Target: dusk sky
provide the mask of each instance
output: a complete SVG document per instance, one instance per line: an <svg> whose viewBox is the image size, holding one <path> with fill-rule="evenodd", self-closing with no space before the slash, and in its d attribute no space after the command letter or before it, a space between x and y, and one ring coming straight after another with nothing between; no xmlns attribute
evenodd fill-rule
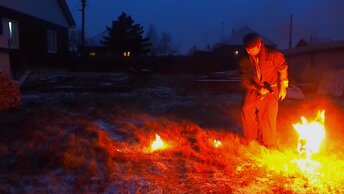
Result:
<svg viewBox="0 0 344 194"><path fill-rule="evenodd" d="M112 20L116 20L123 11L128 15L132 16L135 22L141 24L145 30L151 25L155 27L158 34L165 32L171 36L172 42L182 53L188 52L192 46L202 49L209 45L211 46L218 42L231 37L234 31L246 26L276 43L279 49L288 48L289 34L290 15L293 14L293 37L292 42L294 46L302 37L309 42L311 35L314 41L344 40L344 0L125 0L121 1L117 0L87 0L86 15L86 37L90 38L105 30L106 26L110 26ZM81 0L66 0L77 24L77 28L81 28Z"/></svg>

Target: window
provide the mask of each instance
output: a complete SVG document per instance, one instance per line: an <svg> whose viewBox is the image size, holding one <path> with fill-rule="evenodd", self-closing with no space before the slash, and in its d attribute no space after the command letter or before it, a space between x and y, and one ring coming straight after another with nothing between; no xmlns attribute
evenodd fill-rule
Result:
<svg viewBox="0 0 344 194"><path fill-rule="evenodd" d="M2 19L3 34L8 40L8 45L10 49L19 49L19 40L18 29L18 25L17 21L12 20L5 18Z"/></svg>
<svg viewBox="0 0 344 194"><path fill-rule="evenodd" d="M130 57L130 53L131 55L130 51L126 51L128 52L124 52L123 55L125 57Z"/></svg>
<svg viewBox="0 0 344 194"><path fill-rule="evenodd" d="M47 42L48 52L51 53L57 53L57 35L56 31L50 30L48 30L47 33Z"/></svg>

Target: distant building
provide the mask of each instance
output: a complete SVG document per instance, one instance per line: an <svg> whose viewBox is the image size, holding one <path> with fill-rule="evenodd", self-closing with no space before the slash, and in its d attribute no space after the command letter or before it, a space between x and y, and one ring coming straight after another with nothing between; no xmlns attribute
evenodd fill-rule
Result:
<svg viewBox="0 0 344 194"><path fill-rule="evenodd" d="M75 23L65 0L0 0L0 19L1 23L0 28L0 34L4 35L8 39L10 55L10 59L12 67L18 67L22 65L44 65L48 66L62 62L68 55L69 42L68 37L68 31L70 27L75 27Z"/></svg>
<svg viewBox="0 0 344 194"><path fill-rule="evenodd" d="M105 46L102 43L102 42L104 39L104 37L108 36L109 31L105 30L88 39L85 44L87 45L85 46L94 47L98 47Z"/></svg>
<svg viewBox="0 0 344 194"><path fill-rule="evenodd" d="M297 44L295 47L304 47L309 45L310 44L303 39L301 39Z"/></svg>
<svg viewBox="0 0 344 194"><path fill-rule="evenodd" d="M214 46L214 50L218 52L232 53L234 55L242 55L245 50L243 43L243 39L247 34L251 33L255 33L259 34L262 38L265 45L270 47L277 48L277 45L272 41L262 35L247 27L242 27L242 28L237 31L238 32L233 32L233 36L223 42L221 42Z"/></svg>
<svg viewBox="0 0 344 194"><path fill-rule="evenodd" d="M236 32L234 32L233 36L226 41L224 42L228 45L236 46L240 47L239 46L243 47L243 39L247 34L251 33L255 33L259 34L262 38L265 45L272 47L277 48L277 45L272 41L267 38L263 35L258 33L251 29L247 27L243 27Z"/></svg>
<svg viewBox="0 0 344 194"><path fill-rule="evenodd" d="M85 50L86 54L87 55L91 57L97 56L98 57L103 57L110 58L114 56L113 52L105 46L102 42L104 39L104 37L108 36L108 31L106 30L103 31L90 38L86 40L85 46Z"/></svg>
<svg viewBox="0 0 344 194"><path fill-rule="evenodd" d="M206 51L196 51L192 52L193 56L208 56L216 59L222 61L223 66L230 66L230 69L237 69L238 67L238 60L242 55L246 54L246 52L243 43L243 39L247 34L251 33L255 33L259 34L262 38L266 46L276 48L277 46L276 44L262 35L247 27L243 27L235 33L233 33L233 36L228 39L218 43L214 45L212 50Z"/></svg>
<svg viewBox="0 0 344 194"><path fill-rule="evenodd" d="M298 83L319 83L323 76L326 72L340 69L344 69L344 41L333 41L322 43L316 43L312 44L306 43L303 39L298 43L299 47L283 50L289 64L289 73L292 79Z"/></svg>

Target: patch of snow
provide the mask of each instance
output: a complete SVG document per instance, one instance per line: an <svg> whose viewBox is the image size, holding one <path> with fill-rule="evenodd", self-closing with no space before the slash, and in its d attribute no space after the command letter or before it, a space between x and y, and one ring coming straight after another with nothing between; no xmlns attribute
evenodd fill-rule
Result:
<svg viewBox="0 0 344 194"><path fill-rule="evenodd" d="M129 184L129 190L128 188L129 193L141 193L142 191L149 190L151 184L149 180L142 178L138 178L137 180L131 181L127 184Z"/></svg>
<svg viewBox="0 0 344 194"><path fill-rule="evenodd" d="M55 93L39 93L23 94L21 97L23 102L26 103L40 103L44 102L53 103L57 103L62 99L74 98L78 96L79 97L80 97L80 93L70 92L57 92ZM81 95L83 95L82 93Z"/></svg>
<svg viewBox="0 0 344 194"><path fill-rule="evenodd" d="M105 83L101 83L98 85L103 86L112 86L114 84L110 82L103 82Z"/></svg>
<svg viewBox="0 0 344 194"><path fill-rule="evenodd" d="M153 110L158 110L162 112L164 112L169 109L173 107L181 107L179 106L186 107L190 106L194 103L192 99L186 100L188 99L175 98L177 99L171 100L167 102L165 101L161 101L157 100L152 103L150 107Z"/></svg>
<svg viewBox="0 0 344 194"><path fill-rule="evenodd" d="M114 82L118 83L119 82L125 82L129 80L129 75L126 73L104 73L80 72L76 73L70 72L38 72L37 75L39 78L38 77L38 81L45 84L54 84L59 83L70 80L77 80L82 82L103 81L114 83Z"/></svg>
<svg viewBox="0 0 344 194"><path fill-rule="evenodd" d="M131 94L135 95L136 96L153 97L175 97L176 95L176 91L174 89L167 87L155 87L157 88L153 88L137 89L132 91Z"/></svg>
<svg viewBox="0 0 344 194"><path fill-rule="evenodd" d="M46 84L52 84L56 83L61 82L67 79L68 77L64 75L51 75L53 76L39 78L40 83L41 82L44 82Z"/></svg>
<svg viewBox="0 0 344 194"><path fill-rule="evenodd" d="M123 141L125 140L125 136L124 138L120 133L118 133L114 130L114 126L110 123L106 121L98 119L98 120L95 121L96 125L105 132L109 134L110 134L110 135L114 140L119 141Z"/></svg>
<svg viewBox="0 0 344 194"><path fill-rule="evenodd" d="M107 186L104 190L104 194L112 194L119 193L119 191L117 187L119 187L115 185L117 184L111 183L108 185Z"/></svg>
<svg viewBox="0 0 344 194"><path fill-rule="evenodd" d="M73 89L78 88L78 86L68 85L62 85L58 86L53 86L53 88L58 89Z"/></svg>
<svg viewBox="0 0 344 194"><path fill-rule="evenodd" d="M129 75L124 73L119 73L115 74L111 74L110 78L107 80L110 82L118 82L127 81L129 79Z"/></svg>

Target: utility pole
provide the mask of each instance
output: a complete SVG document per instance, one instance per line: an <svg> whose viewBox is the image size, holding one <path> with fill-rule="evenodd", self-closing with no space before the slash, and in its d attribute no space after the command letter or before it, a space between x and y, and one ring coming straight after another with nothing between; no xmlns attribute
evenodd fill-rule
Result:
<svg viewBox="0 0 344 194"><path fill-rule="evenodd" d="M289 34L289 48L293 47L292 46L292 19L293 15L291 13L290 20L290 27L289 31L290 29Z"/></svg>
<svg viewBox="0 0 344 194"><path fill-rule="evenodd" d="M82 11L82 33L81 37L82 35L81 40L81 56L84 57L85 45L85 14L86 0L81 0L82 6L81 13Z"/></svg>

